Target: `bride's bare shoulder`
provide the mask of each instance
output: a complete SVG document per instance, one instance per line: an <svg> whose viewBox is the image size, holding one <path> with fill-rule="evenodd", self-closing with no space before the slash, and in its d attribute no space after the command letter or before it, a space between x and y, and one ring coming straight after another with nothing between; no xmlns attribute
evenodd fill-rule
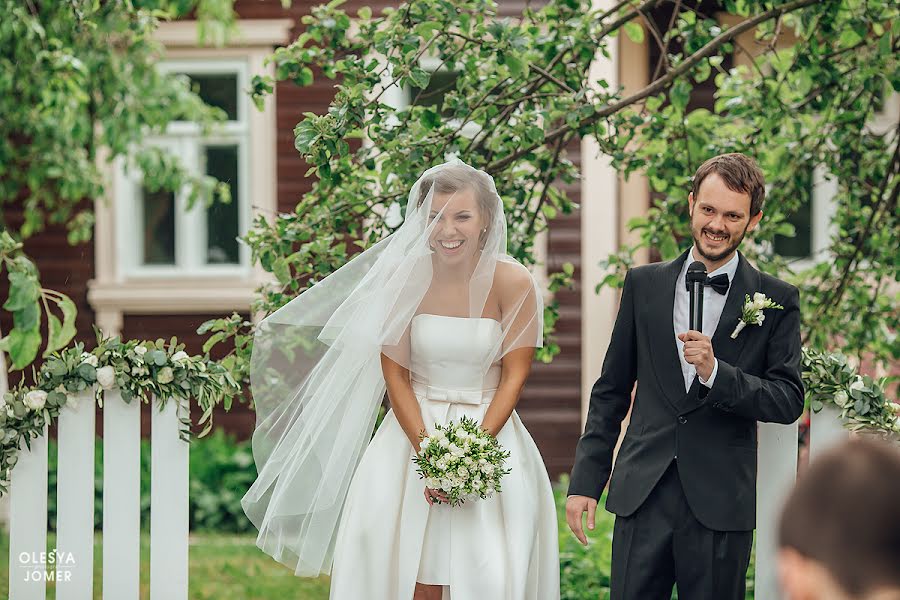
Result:
<svg viewBox="0 0 900 600"><path fill-rule="evenodd" d="M533 278L529 270L522 264L513 260L508 261L498 261L496 266L494 278L494 286L501 294L506 293L515 293L520 294L524 291L534 286Z"/></svg>

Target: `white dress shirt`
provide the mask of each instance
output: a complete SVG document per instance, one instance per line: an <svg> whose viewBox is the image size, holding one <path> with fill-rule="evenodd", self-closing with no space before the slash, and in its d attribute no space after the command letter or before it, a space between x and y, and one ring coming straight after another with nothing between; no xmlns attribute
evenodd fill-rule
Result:
<svg viewBox="0 0 900 600"><path fill-rule="evenodd" d="M697 375L695 367L684 359L684 343L677 338L678 334L684 333L689 330L689 295L685 283L685 278L689 265L698 259L695 254L696 249L692 247L676 280L673 313L673 321L674 331L686 392L690 389L694 376ZM703 324L702 333L711 338L717 328L728 294L720 294L708 286L704 286L703 297ZM708 278L724 273L728 275L730 292L739 261L738 252L724 265L709 273ZM711 389L718 371L718 360L716 359L710 378L706 381L698 375L699 382Z"/></svg>

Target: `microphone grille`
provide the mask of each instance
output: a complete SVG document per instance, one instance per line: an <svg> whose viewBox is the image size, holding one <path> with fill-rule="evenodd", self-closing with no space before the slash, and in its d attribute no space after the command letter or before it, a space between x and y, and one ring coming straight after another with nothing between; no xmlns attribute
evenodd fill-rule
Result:
<svg viewBox="0 0 900 600"><path fill-rule="evenodd" d="M695 261L689 265L687 272L686 279L688 282L695 281L702 281L706 279L707 271L705 264L701 261Z"/></svg>

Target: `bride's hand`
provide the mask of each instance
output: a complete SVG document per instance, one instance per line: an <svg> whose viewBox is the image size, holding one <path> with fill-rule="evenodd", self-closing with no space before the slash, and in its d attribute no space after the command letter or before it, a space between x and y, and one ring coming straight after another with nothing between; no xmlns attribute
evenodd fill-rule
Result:
<svg viewBox="0 0 900 600"><path fill-rule="evenodd" d="M439 501L444 503L448 503L449 499L443 492L439 490L426 487L424 491L425 498L429 505L433 505L435 501Z"/></svg>

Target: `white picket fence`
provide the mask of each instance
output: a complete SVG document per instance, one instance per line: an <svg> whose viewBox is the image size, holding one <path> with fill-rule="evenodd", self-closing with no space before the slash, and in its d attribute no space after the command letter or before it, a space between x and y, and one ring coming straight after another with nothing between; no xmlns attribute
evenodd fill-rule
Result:
<svg viewBox="0 0 900 600"><path fill-rule="evenodd" d="M755 577L755 600L778 600L783 597L777 577L777 533L780 514L784 502L796 479L798 448L798 422L788 425L769 423L760 423L758 433L757 519ZM848 437L848 431L843 427L837 409L827 407L818 413L812 413L810 428L810 441L809 456L810 460L829 447Z"/></svg>
<svg viewBox="0 0 900 600"><path fill-rule="evenodd" d="M140 403L125 404L117 393L107 393L103 410L104 450L102 592L107 600L139 600L140 539ZM58 600L87 600L93 597L93 529L95 410L90 392L78 399L78 409L64 408L58 422L58 460L56 565L47 569L55 579ZM167 402L165 411L152 410L151 436L150 600L187 600L188 585L188 444L178 438L177 402ZM10 525L9 596L11 600L44 600L46 595L45 564L53 565L45 555L47 543L47 435L32 442L31 450L23 450L12 474L10 497ZM759 424L759 442L755 597L759 600L775 600L782 597L777 578L777 525L782 503L796 478L798 423L789 425ZM834 409L826 409L812 416L810 458L847 436ZM178 410L188 410L183 402Z"/></svg>
<svg viewBox="0 0 900 600"><path fill-rule="evenodd" d="M58 600L87 600L93 598L94 528L93 524L94 488L95 406L92 391L77 396L77 409L63 408L58 421L57 532L55 548L47 551L48 448L46 435L32 441L30 450L23 449L11 474L10 515L9 599L14 600L44 600L49 578L54 578ZM106 392L103 411L103 454L102 597L111 600L139 600L140 561L140 402L125 403L117 392ZM161 412L154 401L151 421L150 600L186 600L188 593L188 487L189 445L179 438L179 410L185 418L189 409L186 402L169 401Z"/></svg>

